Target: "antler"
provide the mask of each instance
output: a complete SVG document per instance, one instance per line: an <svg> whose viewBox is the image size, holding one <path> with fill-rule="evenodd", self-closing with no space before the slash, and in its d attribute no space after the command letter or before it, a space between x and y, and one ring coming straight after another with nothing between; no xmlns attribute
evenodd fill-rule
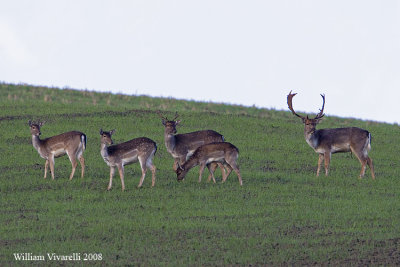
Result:
<svg viewBox="0 0 400 267"><path fill-rule="evenodd" d="M165 117L162 115L160 110L157 110L156 112L160 117L162 119L168 121L167 117Z"/></svg>
<svg viewBox="0 0 400 267"><path fill-rule="evenodd" d="M179 116L177 111L176 110L175 116L173 120L174 122Z"/></svg>
<svg viewBox="0 0 400 267"><path fill-rule="evenodd" d="M34 121L29 120L28 122L29 126L33 125L34 124L41 126L40 127L46 123L46 121L40 121L42 120Z"/></svg>
<svg viewBox="0 0 400 267"><path fill-rule="evenodd" d="M170 120L166 117L162 115L160 110L156 111L156 112L160 117L162 119L166 121L168 121ZM171 120L174 121L179 117L179 116L178 112L176 110L175 117Z"/></svg>
<svg viewBox="0 0 400 267"><path fill-rule="evenodd" d="M321 108L319 113L318 113L314 119L321 119L325 114L323 113L324 109L325 101L325 95L321 94L322 99L323 97L323 101L322 110Z"/></svg>
<svg viewBox="0 0 400 267"><path fill-rule="evenodd" d="M287 97L287 101L289 109L291 110L293 114L300 118L304 119L305 117L302 116L296 113L293 108L292 103L292 98L298 93L293 93L293 95L291 90Z"/></svg>

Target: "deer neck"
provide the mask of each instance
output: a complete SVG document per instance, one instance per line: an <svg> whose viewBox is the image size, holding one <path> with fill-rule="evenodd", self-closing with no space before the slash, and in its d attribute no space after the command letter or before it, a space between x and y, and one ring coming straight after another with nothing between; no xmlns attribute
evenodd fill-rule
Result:
<svg viewBox="0 0 400 267"><path fill-rule="evenodd" d="M170 154L173 153L174 150L176 145L176 138L174 134L166 133L165 134L165 145L167 149L167 150Z"/></svg>
<svg viewBox="0 0 400 267"><path fill-rule="evenodd" d="M42 140L40 140L39 136L35 135L32 135L32 142L33 146L38 152L42 158L47 159L47 157L45 149L42 149L41 143L42 145Z"/></svg>
<svg viewBox="0 0 400 267"><path fill-rule="evenodd" d="M41 140L40 140L39 136L35 135L32 135L32 143L35 149L37 150L39 149Z"/></svg>
<svg viewBox="0 0 400 267"><path fill-rule="evenodd" d="M306 142L314 149L316 149L318 145L318 140L316 134L316 130L315 126L311 126L311 127L306 125L305 127L304 134Z"/></svg>
<svg viewBox="0 0 400 267"><path fill-rule="evenodd" d="M108 148L107 144L102 142L101 144L101 148L100 151L101 155L106 163L108 163L109 162L108 157L109 156L108 152Z"/></svg>
<svg viewBox="0 0 400 267"><path fill-rule="evenodd" d="M197 158L191 156L183 165L183 169L187 171L196 166L200 163L199 162Z"/></svg>

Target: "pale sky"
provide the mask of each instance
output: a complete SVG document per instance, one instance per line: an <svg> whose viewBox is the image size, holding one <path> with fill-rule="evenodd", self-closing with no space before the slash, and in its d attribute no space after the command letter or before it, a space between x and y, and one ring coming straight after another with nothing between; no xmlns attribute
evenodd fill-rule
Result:
<svg viewBox="0 0 400 267"><path fill-rule="evenodd" d="M315 114L323 103L319 93L326 94L325 112L329 115L358 118L392 123L400 121L398 104L400 97L400 1L390 0L330 0L285 0L264 1L204 0L199 1L185 0L165 1L145 0L105 0L1 0L0 15L0 82L21 83L130 94L170 97L203 101L221 102L287 110L286 96L291 89L299 94L294 98L294 109Z"/></svg>

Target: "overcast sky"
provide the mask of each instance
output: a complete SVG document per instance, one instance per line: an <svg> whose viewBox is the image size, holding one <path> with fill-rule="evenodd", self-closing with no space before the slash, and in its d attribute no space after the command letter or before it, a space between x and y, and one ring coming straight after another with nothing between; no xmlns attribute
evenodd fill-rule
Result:
<svg viewBox="0 0 400 267"><path fill-rule="evenodd" d="M367 119L392 123L400 121L398 104L400 97L400 1L392 0L327 1L319 0L256 1L212 0L193 1L189 0L162 1L148 0L111 0L107 1L95 0L2 0L0 11L0 81L123 93L229 103L287 110L286 96L291 89L299 94L294 98L294 109L316 114L322 103L320 92L326 95L325 112L329 115Z"/></svg>

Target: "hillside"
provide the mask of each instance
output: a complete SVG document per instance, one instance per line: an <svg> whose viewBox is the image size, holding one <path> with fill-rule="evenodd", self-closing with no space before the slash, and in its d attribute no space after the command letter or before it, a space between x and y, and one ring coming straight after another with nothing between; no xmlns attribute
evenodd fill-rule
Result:
<svg viewBox="0 0 400 267"><path fill-rule="evenodd" d="M12 253L20 253L69 255L73 253L92 254L91 263L114 265L139 264L155 266L170 265L259 265L264 264L331 265L400 265L400 193L398 152L400 148L399 126L394 125L328 116L320 123L319 128L329 128L355 126L369 130L373 137L370 156L373 160L377 179L373 182L368 168L364 179L357 179L361 166L356 158L348 153L332 155L329 177L315 177L318 155L305 143L302 122L289 112L219 104L94 92L20 85L0 84L0 136L1 140L0 219L0 265L23 264L31 261L17 261ZM203 129L212 129L222 133L227 140L240 148L239 165L243 178L243 187L239 186L236 175L232 173L225 184L221 184L219 170L217 184L207 183L205 174L202 183L197 183L198 167L191 170L184 182L177 182L172 168L173 160L165 149L163 135L164 128L156 110L172 118L177 110L182 124L177 130L182 133ZM122 192L118 174L114 177L113 190L106 192L110 170L100 156L100 128L105 130L116 129L113 142L118 143L142 136L151 137L159 146L154 162L157 167L156 187L151 188L151 174L147 175L142 189L136 189L141 172L138 163L125 168L126 191ZM41 120L47 122L42 128L42 139L74 129L86 133L88 140L85 156L87 168L83 180L78 176L80 165L72 181L67 180L72 167L67 157L55 159L55 180L43 179L44 163L31 143L28 120ZM50 260L45 260L45 265L55 264Z"/></svg>

